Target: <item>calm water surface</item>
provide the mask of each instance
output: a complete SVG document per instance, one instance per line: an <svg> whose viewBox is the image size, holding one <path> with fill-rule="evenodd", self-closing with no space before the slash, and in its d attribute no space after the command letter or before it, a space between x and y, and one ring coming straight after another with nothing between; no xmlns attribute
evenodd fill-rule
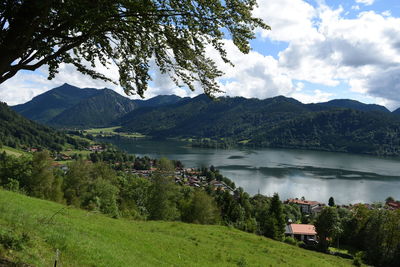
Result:
<svg viewBox="0 0 400 267"><path fill-rule="evenodd" d="M306 199L315 200L327 203L330 196L334 197L337 204L384 201L388 195L400 200L400 159L382 158L360 155L337 153L296 150L272 149L231 149L225 150L196 148L188 147L185 143L176 141L158 141L142 139L120 141L115 140L111 142L126 151L141 156L146 155L153 158L158 158L164 156L170 159L180 160L186 167L199 167L213 165L219 169L223 175L228 177L251 194L256 194L259 190L260 194L271 195L277 191L282 199L305 196Z"/></svg>

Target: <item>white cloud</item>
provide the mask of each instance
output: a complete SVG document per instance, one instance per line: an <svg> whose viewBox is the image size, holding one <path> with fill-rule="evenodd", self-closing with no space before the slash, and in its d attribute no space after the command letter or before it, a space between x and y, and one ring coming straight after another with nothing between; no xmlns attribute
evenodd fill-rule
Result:
<svg viewBox="0 0 400 267"><path fill-rule="evenodd" d="M336 86L342 82L348 83L352 91L390 100L396 99L388 91L381 88L377 89L371 85L372 78L380 81L385 78L386 71L400 64L400 29L396 26L400 24L400 19L375 13L374 11L362 12L356 18L350 19L342 17L343 8L332 9L324 5L315 8L319 23L313 26L319 34L318 38L311 36L306 40L300 40L295 36L290 40L288 48L279 53L279 68L286 68L286 73L293 79L302 80L328 86ZM396 94L400 93L397 88L386 83L385 85L393 89ZM400 105L400 98L396 100Z"/></svg>
<svg viewBox="0 0 400 267"><path fill-rule="evenodd" d="M265 30L262 31L262 37L266 38L267 37L273 40L284 41L290 42L294 40L305 41L320 37L316 29L313 27L315 18L317 14L315 8L306 2L301 0L259 0L258 3L259 7L254 12L255 16L263 19L267 24L271 26L272 30L269 31Z"/></svg>
<svg viewBox="0 0 400 267"><path fill-rule="evenodd" d="M333 99L333 94L331 93L324 92L320 90L315 90L314 89L313 94L308 94L304 93L296 92L290 95L292 97L298 100L303 103L312 103L325 102L330 100Z"/></svg>
<svg viewBox="0 0 400 267"><path fill-rule="evenodd" d="M226 41L226 50L235 65L235 69L217 59L217 65L226 73L219 82L228 95L265 98L282 94L296 97L305 102L324 101L335 96L318 89L312 94L304 93L304 82L293 83L297 80L331 87L346 83L352 92L359 93L391 106L400 105L400 89L396 84L397 80L389 75L400 75L398 68L400 61L400 19L387 12L377 13L373 11L361 12L354 18L345 17L346 10L341 6L335 9L328 6L321 0L316 7L302 0L258 0L259 7L254 12L255 16L259 17L272 27L272 31L259 31L261 38L288 43L287 48L281 51L276 58L253 51L244 56L230 41ZM45 74L39 75L23 72L0 86L0 99L13 104L23 102L42 92L66 82L81 87L111 88L123 94L122 88L112 84L94 80L77 72L70 66L62 65L59 73L53 81L47 81ZM185 88L177 88L167 75L154 70L151 88L144 94L147 98L160 94L177 94L183 96L192 96L202 92L198 86L194 93ZM114 66L109 70L99 67L98 70L111 76L118 80L118 72ZM374 0L357 0L355 5L348 9L360 10L359 4L372 5ZM208 52L212 58L219 59L215 52ZM41 72L46 73L46 69L42 67Z"/></svg>
<svg viewBox="0 0 400 267"><path fill-rule="evenodd" d="M24 103L30 100L35 96L45 92L51 89L66 83L82 88L108 88L113 89L119 93L123 94L122 88L112 83L93 79L88 76L84 75L77 71L73 65L60 63L59 73L55 75L55 79L49 80L47 79L48 75L48 69L46 65L33 72L23 71L18 73L12 78L1 84L0 85L0 100L12 105ZM96 70L118 81L119 74L115 66L110 66L109 70L97 63Z"/></svg>
<svg viewBox="0 0 400 267"><path fill-rule="evenodd" d="M216 61L220 69L224 70L225 74L221 80L221 89L225 91L228 96L241 96L249 98L254 97L263 99L264 98L280 95L286 95L295 90L290 77L284 73L283 69L279 67L278 61L271 56L264 56L258 52L252 51L246 55L241 53L234 45L232 41L225 41L225 46L229 56L232 60L234 67L228 65L223 63L221 59ZM215 51L211 50L208 53L211 58L217 59L218 57Z"/></svg>
<svg viewBox="0 0 400 267"><path fill-rule="evenodd" d="M356 4L357 3L363 4L368 6L373 4L375 0L355 0Z"/></svg>

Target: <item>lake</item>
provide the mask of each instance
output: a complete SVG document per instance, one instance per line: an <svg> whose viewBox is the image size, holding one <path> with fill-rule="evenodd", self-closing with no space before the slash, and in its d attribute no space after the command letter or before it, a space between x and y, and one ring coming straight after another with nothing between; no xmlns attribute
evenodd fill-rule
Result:
<svg viewBox="0 0 400 267"><path fill-rule="evenodd" d="M307 200L314 200L327 203L330 196L334 197L336 204L383 202L389 195L400 200L400 159L375 157L363 155L299 150L277 149L264 148L258 149L223 149L193 148L182 142L169 140L163 141L144 139L111 140L111 142L123 150L138 156L146 155L153 158L159 158L164 156L170 159L179 160L187 167L198 167L214 165L222 174L235 182L236 186L240 186L252 195L259 193L266 195L271 195L275 192L279 193L281 199L300 197L304 196Z"/></svg>

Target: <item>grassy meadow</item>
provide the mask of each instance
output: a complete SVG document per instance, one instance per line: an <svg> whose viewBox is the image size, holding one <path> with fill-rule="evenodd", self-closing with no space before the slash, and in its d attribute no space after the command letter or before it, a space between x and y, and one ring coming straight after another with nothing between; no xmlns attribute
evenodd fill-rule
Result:
<svg viewBox="0 0 400 267"><path fill-rule="evenodd" d="M116 127L100 128L94 128L88 129L84 131L86 134L90 134L94 136L110 137L111 136L120 136L128 138L142 138L146 136L139 133L131 133L117 132L116 130L122 127L120 126L114 126Z"/></svg>
<svg viewBox="0 0 400 267"><path fill-rule="evenodd" d="M332 256L306 250L262 237L223 226L211 226L188 224L178 222L138 221L110 218L100 214L72 208L48 201L32 198L8 191L0 190L0 241L11 239L18 245L13 249L0 247L0 258L31 264L35 266L52 266L56 249L60 249L60 260L61 266L313 266L317 267L326 266L351 266L351 261Z"/></svg>
<svg viewBox="0 0 400 267"><path fill-rule="evenodd" d="M25 154L29 154L27 152L10 147L6 146L3 145L0 149L0 153L3 153L5 151L7 154L19 157L20 156Z"/></svg>

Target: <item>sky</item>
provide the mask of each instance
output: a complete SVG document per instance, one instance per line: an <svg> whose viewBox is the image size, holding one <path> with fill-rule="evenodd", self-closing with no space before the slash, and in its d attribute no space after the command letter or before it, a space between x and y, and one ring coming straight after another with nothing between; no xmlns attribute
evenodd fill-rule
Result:
<svg viewBox="0 0 400 267"><path fill-rule="evenodd" d="M352 99L367 103L373 103L383 105L392 110L400 107L400 0L258 0L258 7L254 12L255 16L263 19L273 30L257 30L257 38L251 41L252 51L248 54L241 54L230 40L225 40L225 47L235 67L224 64L213 49L208 50L208 55L216 60L217 64L225 73L218 81L225 95L262 99L281 95L294 98L304 103L324 102L333 99ZM47 80L47 66L34 71L23 71L0 85L0 101L13 105L27 102L35 96L60 85L67 83L80 87L101 88L110 88L124 95L123 89L118 85L95 80L81 74L71 65L61 64L59 74L52 80ZM203 92L199 87L193 92L188 89L178 87L166 76L155 69L152 73L153 79L144 97L148 98L163 94L175 94L181 96L194 96ZM106 68L98 65L97 69L118 81L118 73L115 67ZM140 98L134 95L130 98Z"/></svg>

